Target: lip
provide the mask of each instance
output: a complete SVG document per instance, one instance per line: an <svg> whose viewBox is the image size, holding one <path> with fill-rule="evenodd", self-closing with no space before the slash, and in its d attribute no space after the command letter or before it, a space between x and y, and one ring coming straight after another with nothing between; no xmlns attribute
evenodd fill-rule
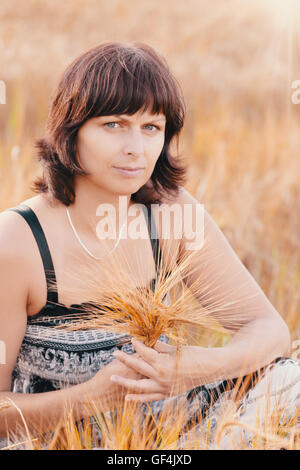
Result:
<svg viewBox="0 0 300 470"><path fill-rule="evenodd" d="M144 168L138 167L134 168L126 167L113 167L121 173L128 176L133 177L140 175L144 170Z"/></svg>

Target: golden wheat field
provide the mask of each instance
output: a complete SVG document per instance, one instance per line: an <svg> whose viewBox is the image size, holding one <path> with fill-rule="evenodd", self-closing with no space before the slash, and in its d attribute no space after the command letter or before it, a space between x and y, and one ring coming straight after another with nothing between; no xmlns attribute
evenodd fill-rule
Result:
<svg viewBox="0 0 300 470"><path fill-rule="evenodd" d="M33 194L31 187L32 178L40 172L34 149L34 141L43 135L50 96L63 70L74 58L95 45L106 40L147 42L164 55L184 94L187 111L185 124L180 140L180 154L189 162L189 173L186 188L203 204L222 230L236 252L290 328L292 342L291 354L300 361L295 345L300 336L300 160L300 104L293 102L293 82L300 79L300 3L292 0L199 0L173 1L115 0L2 0L0 6L0 81L5 84L5 102L0 103L0 211L17 204ZM174 425L154 431L144 423L144 430L136 426L135 434L128 437L128 420L125 415L116 424L106 421L107 448L130 449L171 449L177 435ZM259 430L254 439L254 448L300 448L299 435L292 434L287 438L287 429L279 426L277 418L270 416L263 431ZM59 427L48 448L81 449L90 447L91 438L88 426L80 433L73 426L72 416L66 416L63 431ZM215 441L217 446L224 428L238 426L226 409L220 420L220 429ZM207 436L195 437L189 442L182 442L182 448L207 448ZM42 442L35 443L28 433L23 437L27 448L43 448Z"/></svg>

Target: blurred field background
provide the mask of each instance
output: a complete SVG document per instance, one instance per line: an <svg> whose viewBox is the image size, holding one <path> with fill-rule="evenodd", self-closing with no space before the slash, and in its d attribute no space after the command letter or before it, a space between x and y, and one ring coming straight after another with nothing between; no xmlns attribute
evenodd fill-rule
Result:
<svg viewBox="0 0 300 470"><path fill-rule="evenodd" d="M35 160L34 141L43 135L50 95L64 69L75 57L104 40L139 41L149 43L164 55L183 90L187 107L186 123L181 137L180 152L189 162L190 166L187 188L207 209L219 225L242 260L289 326L294 340L300 338L300 216L300 174L299 141L300 106L292 103L292 82L300 78L300 2L289 0L190 0L180 1L108 0L2 0L0 6L0 79L6 84L6 104L0 104L0 211L17 203L33 194L30 189L32 178L40 170Z"/></svg>

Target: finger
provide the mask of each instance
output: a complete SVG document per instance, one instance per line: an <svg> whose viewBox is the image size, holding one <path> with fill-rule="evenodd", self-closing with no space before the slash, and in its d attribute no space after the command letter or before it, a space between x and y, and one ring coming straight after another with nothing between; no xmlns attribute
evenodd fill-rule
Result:
<svg viewBox="0 0 300 470"><path fill-rule="evenodd" d="M120 361L122 362L129 367L133 368L135 370L141 374L148 377L153 378L154 378L156 374L155 371L151 365L150 365L142 358L134 354L127 354L121 351L114 351L113 355Z"/></svg>
<svg viewBox="0 0 300 470"><path fill-rule="evenodd" d="M137 380L123 377L115 375L112 375L110 378L111 381L120 385L136 392L150 393L154 393L161 392L157 389L159 389L159 385L154 381L150 379L143 379Z"/></svg>
<svg viewBox="0 0 300 470"><path fill-rule="evenodd" d="M132 341L133 346L137 352L144 360L150 364L153 364L155 360L156 360L158 356L158 352L156 351L152 348L147 347L144 343L134 340L136 341Z"/></svg>
<svg viewBox="0 0 300 470"><path fill-rule="evenodd" d="M158 340L155 345L154 348L157 352L164 353L169 353L174 351L174 346L170 345L159 340Z"/></svg>
<svg viewBox="0 0 300 470"><path fill-rule="evenodd" d="M160 400L166 398L165 395L164 395L160 393L155 393L151 394L145 394L141 395L129 394L125 396L125 400L127 401L142 402L148 402Z"/></svg>

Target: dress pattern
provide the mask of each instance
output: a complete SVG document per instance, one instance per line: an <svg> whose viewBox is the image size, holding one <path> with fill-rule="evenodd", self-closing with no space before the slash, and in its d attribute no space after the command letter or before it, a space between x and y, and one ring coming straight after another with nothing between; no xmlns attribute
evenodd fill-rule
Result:
<svg viewBox="0 0 300 470"><path fill-rule="evenodd" d="M55 328L63 320L51 322L47 316L42 316L37 319L28 318L27 327L12 376L11 391L21 393L37 393L59 389L86 381L113 359L112 353L117 349L123 350L129 353L135 352L130 344L128 335L96 330L72 331L65 329L59 330ZM67 307L55 307L55 315L64 315ZM47 313L50 309L49 315L53 315L52 308L47 308ZM77 315L80 309L76 307Z"/></svg>

